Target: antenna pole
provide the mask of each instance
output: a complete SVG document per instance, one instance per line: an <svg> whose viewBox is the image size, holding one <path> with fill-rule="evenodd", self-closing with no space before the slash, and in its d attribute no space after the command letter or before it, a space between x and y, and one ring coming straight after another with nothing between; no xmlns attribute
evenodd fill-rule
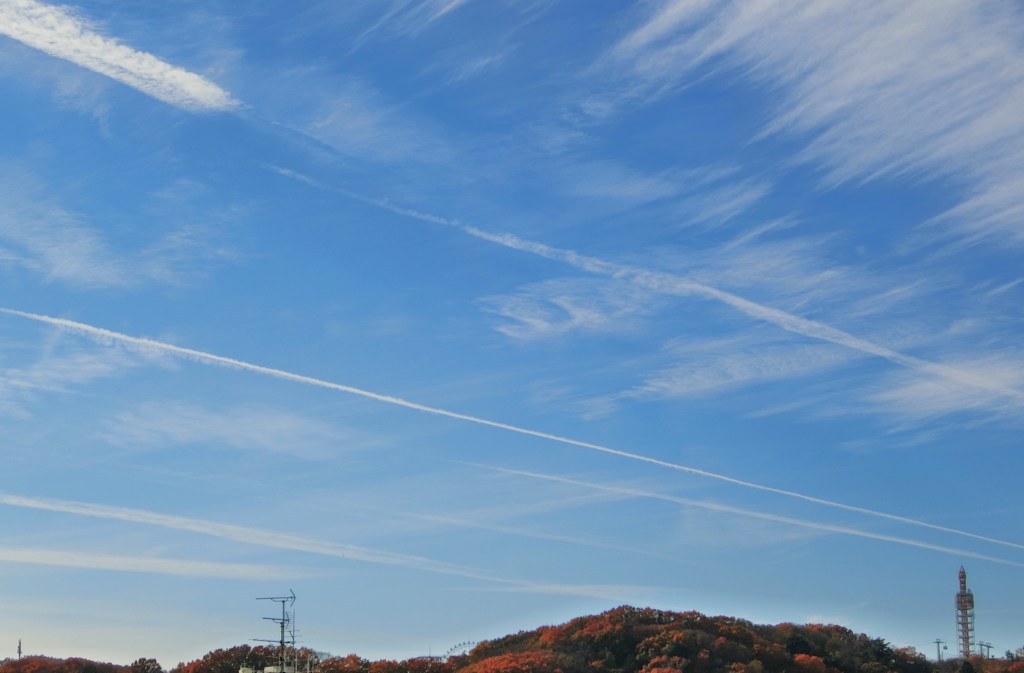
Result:
<svg viewBox="0 0 1024 673"><path fill-rule="evenodd" d="M264 617L263 619L277 623L280 628L280 637L277 642L279 646L278 657L278 673L286 673L286 647L289 643L285 636L291 635L291 645L293 649L295 644L294 633L294 610L290 614L287 608L294 605L295 597L294 591L290 591L290 596L266 597L261 597L256 600L266 600L281 603L281 617ZM261 641L265 642L276 642L274 641Z"/></svg>

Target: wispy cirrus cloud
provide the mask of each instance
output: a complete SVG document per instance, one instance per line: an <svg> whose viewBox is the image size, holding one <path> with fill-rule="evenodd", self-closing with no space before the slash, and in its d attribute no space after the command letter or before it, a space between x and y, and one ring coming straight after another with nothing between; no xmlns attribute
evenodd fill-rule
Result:
<svg viewBox="0 0 1024 673"><path fill-rule="evenodd" d="M571 332L618 332L631 330L660 303L657 295L643 290L606 281L590 279L557 279L534 284L521 288L515 294L485 297L479 301L484 309L506 319L496 329L509 337L524 341L558 336Z"/></svg>
<svg viewBox="0 0 1024 673"><path fill-rule="evenodd" d="M138 358L124 351L92 352L46 352L34 363L28 366L15 368L0 368L0 400L3 404L1 413L23 418L33 417L29 403L43 393L64 392L75 386L106 378L117 376L139 363Z"/></svg>
<svg viewBox="0 0 1024 673"><path fill-rule="evenodd" d="M352 445L353 434L328 423L300 414L278 409L259 407L236 407L225 409L215 409L174 402L146 402L117 415L104 425L103 439L115 445L133 449L143 449L194 444L210 448L278 454L315 459L333 456Z"/></svg>
<svg viewBox="0 0 1024 673"><path fill-rule="evenodd" d="M480 56L471 57L447 64L448 78L448 83L453 84L473 79L501 67L514 51L516 47L508 47L499 51Z"/></svg>
<svg viewBox="0 0 1024 673"><path fill-rule="evenodd" d="M971 412L983 418L1021 420L1024 404L980 391L970 392L948 382L903 371L891 373L865 393L867 403L877 413L918 420ZM956 363L958 369L970 371L1012 387L1024 387L1024 358L1018 353L1007 353L982 359L976 356Z"/></svg>
<svg viewBox="0 0 1024 673"><path fill-rule="evenodd" d="M771 192L772 186L769 180L742 175L736 167L707 166L682 170L670 169L654 172L645 172L620 163L608 161L572 161L561 169L561 179L569 196L612 202L619 202L630 206L658 202L670 203L670 211L682 226L693 225L712 226L721 225L747 212Z"/></svg>
<svg viewBox="0 0 1024 673"><path fill-rule="evenodd" d="M307 572L273 566L175 559L149 556L138 556L94 553L80 550L63 550L28 548L0 548L0 562L112 571L157 574L190 577L264 581L305 576Z"/></svg>
<svg viewBox="0 0 1024 673"><path fill-rule="evenodd" d="M46 195L39 182L30 175L5 167L0 173L0 181L8 195L0 206L0 245L6 245L8 258L30 271L43 276L48 280L72 283L81 287L103 287L120 286L134 282L122 258L113 251L97 230L86 225L80 216L64 208Z"/></svg>
<svg viewBox="0 0 1024 673"><path fill-rule="evenodd" d="M50 282L71 285L77 289L130 288L151 282L183 284L210 259L231 257L230 251L211 245L204 228L179 224L155 237L139 248L126 250L114 247L101 230L90 223L86 217L66 207L26 167L0 165L0 185L7 196L0 204L0 256L10 263Z"/></svg>
<svg viewBox="0 0 1024 673"><path fill-rule="evenodd" d="M40 59L35 51L26 45L12 40L0 40L0 76L19 80L36 89L48 92L59 106L93 117L104 134L109 132L107 121L110 105L106 90L116 84L111 80L97 76L94 72L82 69L69 62L56 63L51 59Z"/></svg>
<svg viewBox="0 0 1024 673"><path fill-rule="evenodd" d="M427 117L413 113L403 101L392 97L361 78L346 74L338 74L329 67L321 65L304 65L264 71L249 84L248 95L253 105L279 121L274 123L331 148L341 155L374 162L409 162L429 165L448 162L458 155L458 149L449 139L449 134Z"/></svg>
<svg viewBox="0 0 1024 673"><path fill-rule="evenodd" d="M942 178L960 186L959 201L937 220L955 224L961 236L971 239L991 237L1024 245L1024 229L1019 225L1024 207L1024 121L1018 113L1024 103L1024 49L1016 27L1020 8L986 3L935 3L921 0L893 5L855 2L717 3L689 0L669 0L638 10L645 13L593 68L595 74L616 79L620 85L602 104L594 103L589 108L606 111L659 98L699 76L701 67L726 67L782 95L766 119L763 135L786 134L805 143L797 159L823 169L825 186L881 178Z"/></svg>
<svg viewBox="0 0 1024 673"><path fill-rule="evenodd" d="M720 392L738 387L805 376L827 370L850 361L851 353L846 350L821 344L759 343L739 339L699 342L677 342L670 344L668 351L673 364L647 378L643 384L621 394L620 398L673 397L687 397Z"/></svg>
<svg viewBox="0 0 1024 673"><path fill-rule="evenodd" d="M131 48L112 38L105 37L88 21L65 7L45 4L32 0L3 0L0 4L0 33L34 48L121 82L151 97L192 112L235 110L240 105L228 92L202 76L166 62L151 54Z"/></svg>
<svg viewBox="0 0 1024 673"><path fill-rule="evenodd" d="M366 28L353 40L353 49L360 47L376 34L385 31L403 35L417 35L435 22L472 1L470 0L392 0L391 4Z"/></svg>

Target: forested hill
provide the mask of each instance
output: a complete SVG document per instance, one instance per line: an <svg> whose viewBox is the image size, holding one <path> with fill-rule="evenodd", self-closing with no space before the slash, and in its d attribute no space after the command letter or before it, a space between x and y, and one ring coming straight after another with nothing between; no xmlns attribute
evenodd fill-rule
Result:
<svg viewBox="0 0 1024 673"><path fill-rule="evenodd" d="M882 639L852 632L842 626L785 624L765 626L730 617L708 617L696 612L679 613L623 606L595 616L581 617L561 625L543 627L480 643L467 654L452 657L370 661L354 654L343 657L324 656L304 647L291 653L301 670L316 673L1024 673L1024 648L1008 653L1006 658L931 662L913 648L893 648ZM0 664L0 673L162 673L160 665L152 659L140 659L126 667L77 659L62 660L43 657L28 657ZM258 669L277 662L278 652L270 647L242 645L214 651L197 660L177 665L170 673L237 673L241 666Z"/></svg>

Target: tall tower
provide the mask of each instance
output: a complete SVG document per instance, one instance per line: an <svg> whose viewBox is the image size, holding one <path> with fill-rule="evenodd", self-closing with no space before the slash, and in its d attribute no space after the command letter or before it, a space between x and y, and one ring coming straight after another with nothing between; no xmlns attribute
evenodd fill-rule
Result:
<svg viewBox="0 0 1024 673"><path fill-rule="evenodd" d="M975 618L973 593L967 589L967 573L962 565L959 571L959 591L956 595L956 621L960 656L966 659L972 653L975 639Z"/></svg>

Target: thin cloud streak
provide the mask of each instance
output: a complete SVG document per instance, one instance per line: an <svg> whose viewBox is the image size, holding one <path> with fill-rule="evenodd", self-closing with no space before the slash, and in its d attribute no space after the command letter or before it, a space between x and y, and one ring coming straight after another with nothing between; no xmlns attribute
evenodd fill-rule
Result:
<svg viewBox="0 0 1024 673"><path fill-rule="evenodd" d="M239 105L228 92L199 75L161 60L151 54L133 49L96 33L85 22L62 7L52 6L30 0L0 0L0 33L38 50L119 81L147 95L185 110L196 112L236 109Z"/></svg>
<svg viewBox="0 0 1024 673"><path fill-rule="evenodd" d="M27 548L0 548L0 562L65 567L95 570L102 570L224 579L259 580L278 580L289 577L293 578L302 574L285 568L269 566L184 560L154 557L95 554L77 550L71 551Z"/></svg>
<svg viewBox="0 0 1024 673"><path fill-rule="evenodd" d="M33 498L0 493L0 504L130 522L198 533L244 543L388 565L408 567L432 572L501 584L510 590L555 595L570 594L601 598L606 597L604 593L594 593L591 586L555 585L497 577L483 572L412 556L396 554L347 545L341 545L263 530L157 513L143 510L45 498ZM129 557L35 550L0 549L0 561L111 570L162 573L167 574L266 580L295 576L294 572L267 566L180 561L142 557Z"/></svg>
<svg viewBox="0 0 1024 673"><path fill-rule="evenodd" d="M392 405L565 444L716 480L747 488L798 499L820 505L849 511L1010 547L1024 549L1024 545L925 522L910 518L837 502L765 485L592 443L429 406L358 388L212 354L144 338L135 337L69 320L0 307L0 313L24 318L91 336L105 343L124 343L144 350L170 353L198 362L216 364L281 379L351 394Z"/></svg>
<svg viewBox="0 0 1024 673"><path fill-rule="evenodd" d="M243 543L381 564L414 568L427 571L473 578L501 581L469 569L416 556L398 554L350 545L344 545L310 539L271 531L164 514L143 510L45 498L36 498L0 493L0 504L16 507L58 512L160 527L191 532Z"/></svg>
<svg viewBox="0 0 1024 673"><path fill-rule="evenodd" d="M827 532L855 536L925 549L958 556L964 556L1017 567L1024 567L1024 563L1017 562L964 550L926 543L907 538L874 533L848 527L822 523L739 508L719 503L668 495L631 488L586 482L563 477L519 470L507 469L484 465L474 465L478 467L512 475L522 476L587 488L620 495L658 500L720 512Z"/></svg>

